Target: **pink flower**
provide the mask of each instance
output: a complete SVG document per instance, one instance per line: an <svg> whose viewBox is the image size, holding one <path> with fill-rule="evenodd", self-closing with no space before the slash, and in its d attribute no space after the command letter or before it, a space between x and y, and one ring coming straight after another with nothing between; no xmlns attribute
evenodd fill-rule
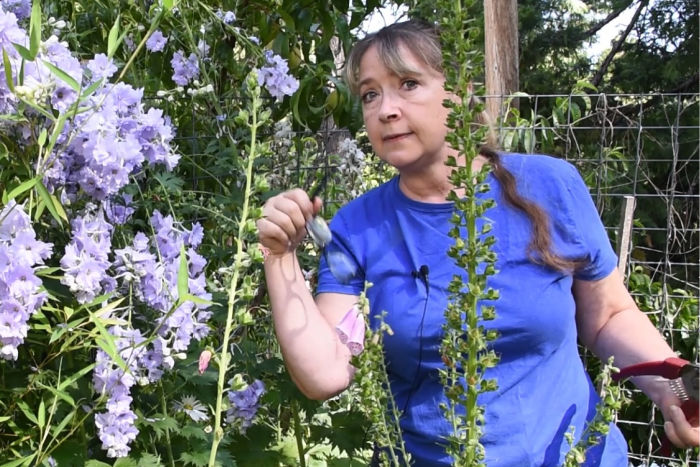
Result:
<svg viewBox="0 0 700 467"><path fill-rule="evenodd" d="M365 321L360 310L353 306L342 319L336 327L336 331L341 342L347 345L352 355L355 356L359 355L364 349L365 325Z"/></svg>
<svg viewBox="0 0 700 467"><path fill-rule="evenodd" d="M207 350L203 350L205 351L202 351L199 357L199 363L198 365L199 373L202 374L206 371L207 368L212 355L211 351Z"/></svg>

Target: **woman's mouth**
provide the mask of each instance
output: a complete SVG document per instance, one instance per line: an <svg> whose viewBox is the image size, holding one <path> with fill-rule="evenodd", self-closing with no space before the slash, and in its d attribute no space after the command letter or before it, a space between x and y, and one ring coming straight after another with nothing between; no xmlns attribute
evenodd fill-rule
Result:
<svg viewBox="0 0 700 467"><path fill-rule="evenodd" d="M383 141L386 142L393 142L398 141L407 137L411 135L413 133L409 132L405 132L407 133L397 133L388 135L383 137Z"/></svg>

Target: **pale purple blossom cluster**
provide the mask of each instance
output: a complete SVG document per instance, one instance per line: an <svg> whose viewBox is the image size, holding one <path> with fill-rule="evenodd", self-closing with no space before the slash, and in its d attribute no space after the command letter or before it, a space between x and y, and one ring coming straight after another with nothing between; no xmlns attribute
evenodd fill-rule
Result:
<svg viewBox="0 0 700 467"><path fill-rule="evenodd" d="M59 68L77 82L81 83L83 75L83 68L78 60L72 54L65 43L59 41L56 36L51 36L43 42L36 60L32 61L23 61L14 47L13 42L28 47L28 36L26 31L18 25L17 15L0 9L0 48L7 52L11 69L10 73L15 84L15 92L25 99L42 105L44 101L49 101L55 110L63 111L77 99L77 93L61 80L55 77L45 64L47 62ZM0 113L11 113L15 111L18 101L17 96L10 91L5 79L1 79L0 84ZM18 132L20 136L25 137L30 134L28 122L23 125L14 124L13 130ZM17 74L22 69L22 76L21 85ZM4 71L4 62L0 67Z"/></svg>
<svg viewBox="0 0 700 467"><path fill-rule="evenodd" d="M185 352L193 339L200 340L209 334L208 320L212 317L207 304L212 296L207 292L204 271L207 261L196 251L203 238L203 228L196 222L190 229L157 211L151 216L152 238L138 231L129 247L115 250L112 245L114 226L123 225L134 212L131 196L121 191L145 164L162 164L171 171L180 159L171 144L174 134L170 120L157 108L145 109L142 90L123 83L112 84L107 81L118 71L114 61L101 53L82 65L63 42L53 35L43 42L36 60L23 62L12 43L28 46L27 32L18 25L18 16L23 17L29 1L0 0L0 47L7 52L16 91L11 93L5 79L0 79L0 114L18 112L18 95L29 101L64 114L75 104L79 94L44 65L49 62L84 87L101 80L103 84L81 103L82 112L71 113L43 170L45 186L71 208L71 238L60 259L62 281L81 304L90 303L102 293L132 291L137 299L129 307L130 324L110 327L117 352L129 369L122 368L102 349L97 351L93 382L96 391L107 396L106 410L94 417L102 445L110 457L126 457L138 431L134 424L137 417L131 409L133 385L158 381L164 372L173 368L176 354ZM27 336L29 317L42 306L47 297L35 272L51 254L52 245L37 240L29 216L13 200L0 213L0 358L17 359L17 348ZM186 59L181 51L173 56L174 81L182 86L199 76L199 59L193 54ZM187 258L187 293L202 300L179 300L178 275L182 250ZM30 136L29 123L7 121L5 128L19 135L20 145ZM157 30L146 46L152 51L162 51L168 40ZM146 305L158 315L155 319L139 315L133 307ZM147 340L137 327L144 323L156 330L154 337ZM27 106L24 114L40 119L41 115ZM208 54L208 45L204 41L197 47L202 55ZM228 12L223 21L236 21ZM0 76L4 76L4 63L0 60Z"/></svg>
<svg viewBox="0 0 700 467"><path fill-rule="evenodd" d="M114 273L122 288L133 290L138 300L161 312L161 317L155 319L156 336L148 346L139 331L115 326L110 331L116 338L116 345L121 357L128 365L129 371L125 372L103 351L98 351L96 368L93 379L96 390L108 396L107 412L96 415L96 425L104 448L110 457L122 457L128 455L129 445L138 432L134 425L135 415L131 410L130 387L139 382L144 384L158 381L165 371L172 369L174 365L173 354L185 351L193 338L200 340L208 334L209 329L206 323L211 315L206 305L197 305L187 301L173 310L178 298L177 281L181 248L186 250L188 269L188 293L208 301L212 296L206 291L203 271L207 261L195 251L203 239L203 228L196 222L189 231L168 217L155 210L151 222L155 235L153 241L140 232L135 235L132 246L115 250Z"/></svg>
<svg viewBox="0 0 700 467"><path fill-rule="evenodd" d="M168 39L160 30L155 30L146 42L146 47L148 51L153 52L161 52L164 48L167 43Z"/></svg>
<svg viewBox="0 0 700 467"><path fill-rule="evenodd" d="M136 235L132 246L115 251L115 269L117 278L130 285L139 300L162 313L162 317L156 320L158 335L164 339L163 345L176 353L187 349L193 337L199 341L209 333L207 322L211 316L206 305L197 305L189 300L172 310L178 299L177 283L181 248L186 252L188 271L188 293L207 301L211 300L211 294L207 292L204 271L206 260L195 251L203 239L203 230L200 224L195 223L190 230L185 229L170 216L164 216L156 210L151 217L151 224L155 233L155 239L150 241L142 232ZM154 366L148 370L157 375L160 369Z"/></svg>
<svg viewBox="0 0 700 467"><path fill-rule="evenodd" d="M227 423L236 425L240 430L243 433L251 426L259 407L259 399L265 391L265 387L263 382L259 380L255 380L252 384L241 390L228 392L228 396L231 406L227 411Z"/></svg>
<svg viewBox="0 0 700 467"><path fill-rule="evenodd" d="M93 378L96 391L108 395L107 411L97 415L95 419L100 438L110 457L122 457L127 455L130 443L139 431L134 426L135 416L130 407L131 402L130 389L136 383L146 384L158 381L164 372L174 367L174 353L186 351L192 339L200 340L208 334L209 328L206 323L212 314L203 305L186 302L174 309L178 299L177 281L181 249L186 250L188 269L188 294L210 301L211 295L205 290L205 279L203 271L207 261L195 251L203 239L203 228L195 223L189 231L169 217L155 210L151 222L155 235L151 240L141 232L136 234L131 246L114 251L115 259L111 266L116 280L122 288L134 290L137 300L162 313L154 322L156 336L150 343L146 343L139 330L115 326L109 330L116 338L116 346L122 359L127 363L129 371L125 372L103 351L97 351L97 365ZM108 252L109 246L102 246Z"/></svg>
<svg viewBox="0 0 700 467"><path fill-rule="evenodd" d="M265 87L271 95L278 100L282 100L285 95L290 96L299 88L299 81L290 74L287 61L278 55L269 50L265 51L265 59L266 65L258 70L258 84Z"/></svg>
<svg viewBox="0 0 700 467"><path fill-rule="evenodd" d="M101 349L97 351L95 369L93 373L93 384L97 392L107 396L106 412L95 414L95 422L102 445L107 452L108 457L126 457L130 449L129 445L136 437L139 432L134 423L138 416L131 410L132 398L130 392L131 388L136 382L140 372L139 363L145 357L146 349L143 344L145 339L138 330L128 329L118 326L112 326L109 331L115 337L114 342L116 350L128 369L127 371L115 363L108 354Z"/></svg>
<svg viewBox="0 0 700 467"><path fill-rule="evenodd" d="M72 231L72 240L65 248L65 252L59 263L64 273L61 282L69 288L79 303L89 303L99 294L112 291L116 286L116 281L107 273L111 263L108 257L111 250L111 236L113 227L105 221L102 210L91 210L82 216L77 216L71 221Z"/></svg>
<svg viewBox="0 0 700 467"><path fill-rule="evenodd" d="M101 201L114 195L129 182L129 176L137 172L145 161L152 165L160 163L171 171L180 159L171 145L174 132L169 120L159 108L145 109L142 101L143 89L135 89L128 84L119 83L105 85L91 99L96 111L77 115L71 128L67 130L71 135L67 146L63 147L53 164L46 172L44 182L51 191L61 186L63 190L62 196L70 200L77 198L81 190L92 198Z"/></svg>
<svg viewBox="0 0 700 467"><path fill-rule="evenodd" d="M7 360L16 360L18 356L18 347L23 343L28 331L27 322L30 316L40 308L46 298L46 293L41 291L41 281L34 272L51 255L52 245L38 240L32 227L30 218L24 211L23 206L17 205L13 199L0 212L0 358Z"/></svg>
<svg viewBox="0 0 700 467"><path fill-rule="evenodd" d="M103 207L108 221L115 225L122 225L127 222L135 211L131 204L133 197L128 194L124 193L103 201Z"/></svg>
<svg viewBox="0 0 700 467"><path fill-rule="evenodd" d="M117 71L117 67L114 64L112 59L108 58L106 54L101 53L94 56L94 58L87 63L86 67L91 73L90 82L93 83L103 79L107 80Z"/></svg>
<svg viewBox="0 0 700 467"><path fill-rule="evenodd" d="M226 24L229 25L233 24L236 20L235 12L231 11L223 11L220 9L216 11L216 16L220 19Z"/></svg>
<svg viewBox="0 0 700 467"><path fill-rule="evenodd" d="M171 60L171 64L174 73L172 78L175 83L181 86L185 86L191 81L199 76L199 61L197 56L193 52L186 58L183 51L179 50L174 53Z"/></svg>
<svg viewBox="0 0 700 467"><path fill-rule="evenodd" d="M19 20L23 20L27 18L31 15L31 0L0 0L0 6L4 11L13 13L17 18Z"/></svg>
<svg viewBox="0 0 700 467"><path fill-rule="evenodd" d="M57 146L59 150L51 158L45 174L44 183L53 191L59 187L63 188L62 199L75 200L80 189L94 199L101 201L116 193L128 183L130 175L139 169L144 161L153 164L162 163L170 171L180 159L171 146L174 133L171 123L159 108L146 109L142 101L143 91L122 83L115 84L105 83L84 104L93 108L91 112L81 112L67 122ZM7 51L14 81L18 82L17 73L23 68L23 83L15 87L16 93L38 104L48 101L56 112L66 112L78 97L77 92L55 76L43 63L48 62L65 72L78 83L83 83L83 78L88 77L86 85L96 81L109 79L117 70L112 60L103 54L98 54L83 67L64 43L53 36L44 41L36 60L23 62L11 43L28 44L27 34L18 24L14 14L0 11L0 47ZM9 89L5 80L0 80L0 113L12 113L16 110L17 98ZM14 125L12 130L23 136L31 134L28 124Z"/></svg>

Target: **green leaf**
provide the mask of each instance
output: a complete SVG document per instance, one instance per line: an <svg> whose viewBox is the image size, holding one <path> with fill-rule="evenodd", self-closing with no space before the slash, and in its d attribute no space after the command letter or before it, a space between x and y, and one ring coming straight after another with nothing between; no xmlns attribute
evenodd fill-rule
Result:
<svg viewBox="0 0 700 467"><path fill-rule="evenodd" d="M162 467L163 465L159 456L148 453L144 453L140 458L138 463L138 467Z"/></svg>
<svg viewBox="0 0 700 467"><path fill-rule="evenodd" d="M38 177L35 177L22 183L13 189L7 196L7 202L15 198L21 194L29 190L34 187L38 180Z"/></svg>
<svg viewBox="0 0 700 467"><path fill-rule="evenodd" d="M70 422L74 417L76 413L76 410L73 410L66 415L60 423L52 428L52 434L54 438L56 438Z"/></svg>
<svg viewBox="0 0 700 467"><path fill-rule="evenodd" d="M213 305L214 303L213 301L207 300L193 295L188 293L186 293L181 299L182 302L190 301L196 304L201 305Z"/></svg>
<svg viewBox="0 0 700 467"><path fill-rule="evenodd" d="M12 76L12 70L10 62L9 57L4 47L2 51L3 55L3 63L5 75L6 83L9 90L14 93L14 84Z"/></svg>
<svg viewBox="0 0 700 467"><path fill-rule="evenodd" d="M74 91L79 93L81 88L79 83L71 76L67 73L62 70L51 63L47 61L43 60L43 64L55 75L61 80L70 86Z"/></svg>
<svg viewBox="0 0 700 467"><path fill-rule="evenodd" d="M173 0L163 0L163 7L167 10L172 10L173 6Z"/></svg>
<svg viewBox="0 0 700 467"><path fill-rule="evenodd" d="M38 410L38 415L37 424L41 430L45 426L46 418L46 409L44 400L42 399L40 402Z"/></svg>
<svg viewBox="0 0 700 467"><path fill-rule="evenodd" d="M49 211L57 222L61 225L63 219L67 224L68 220L66 214L57 198L51 196L47 189L43 184L43 182L37 179L36 189L39 195L46 205Z"/></svg>
<svg viewBox="0 0 700 467"><path fill-rule="evenodd" d="M38 420L29 407L26 402L19 400L21 401L17 401L17 405L22 411L27 418L35 424L38 425Z"/></svg>
<svg viewBox="0 0 700 467"><path fill-rule="evenodd" d="M114 340L114 336L109 333L102 322L104 319L89 311L91 320L95 325L97 327L101 337L96 339L97 344L123 371L128 372L130 371L127 365L118 353ZM123 298L118 300L120 301L124 299Z"/></svg>
<svg viewBox="0 0 700 467"><path fill-rule="evenodd" d="M124 457L126 458L121 458L116 461L113 465L113 467L138 467L138 463L135 459L128 457Z"/></svg>
<svg viewBox="0 0 700 467"><path fill-rule="evenodd" d="M180 254L179 265L177 283L177 288L179 300L180 304L188 294L189 296L188 287L188 278L189 280L187 260L184 244L181 245Z"/></svg>
<svg viewBox="0 0 700 467"><path fill-rule="evenodd" d="M28 464L33 460L37 453L33 453L23 458L12 461L1 465L0 467L14 467L19 466L24 464Z"/></svg>
<svg viewBox="0 0 700 467"><path fill-rule="evenodd" d="M191 453L186 452L182 453L179 460L186 464L191 464L198 467L207 465L209 457L209 451L195 451Z"/></svg>
<svg viewBox="0 0 700 467"><path fill-rule="evenodd" d="M92 459L93 460L90 460L85 463L85 467L113 467L109 464L105 463L104 462Z"/></svg>
<svg viewBox="0 0 700 467"><path fill-rule="evenodd" d="M69 404L73 407L76 405L74 399L67 393L63 391L60 391L50 386L44 384L40 382L35 383L40 387L41 387L53 393L57 397L63 400ZM39 420L41 423L41 418Z"/></svg>
<svg viewBox="0 0 700 467"><path fill-rule="evenodd" d="M118 15L115 22L110 30L108 37L107 55L110 59L114 54L119 44L119 28L120 16Z"/></svg>
<svg viewBox="0 0 700 467"><path fill-rule="evenodd" d="M46 128L42 128L42 129L37 139L37 144L38 144L40 148L44 146L46 142L47 136L48 134Z"/></svg>
<svg viewBox="0 0 700 467"><path fill-rule="evenodd" d="M52 132L51 138L50 138L48 147L46 149L46 153L51 153L55 144L63 129L68 116L67 112L60 114Z"/></svg>
<svg viewBox="0 0 700 467"><path fill-rule="evenodd" d="M30 48L29 50L31 57L28 61L33 61L36 56L37 56L41 42L41 0L33 0L32 9L30 20L30 32L29 30Z"/></svg>

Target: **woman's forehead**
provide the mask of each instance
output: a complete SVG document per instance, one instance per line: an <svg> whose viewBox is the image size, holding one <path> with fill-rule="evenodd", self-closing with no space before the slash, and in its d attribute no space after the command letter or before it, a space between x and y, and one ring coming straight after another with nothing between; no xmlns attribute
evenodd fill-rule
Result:
<svg viewBox="0 0 700 467"><path fill-rule="evenodd" d="M421 60L413 53L409 47L402 43L398 43L395 47L381 47L375 43L369 47L362 57L359 64L359 84L375 75L382 73L387 73L400 77L408 75L418 75L423 74L438 77L443 75Z"/></svg>

